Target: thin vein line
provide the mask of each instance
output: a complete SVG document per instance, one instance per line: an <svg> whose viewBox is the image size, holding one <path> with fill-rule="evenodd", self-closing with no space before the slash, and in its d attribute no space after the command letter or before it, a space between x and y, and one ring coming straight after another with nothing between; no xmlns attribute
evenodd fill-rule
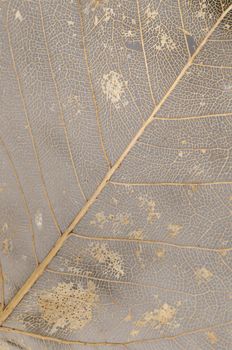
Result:
<svg viewBox="0 0 232 350"><path fill-rule="evenodd" d="M17 82L19 93L21 99L22 105L26 119L28 127L29 134L31 139L33 149L35 156L36 162L38 167L42 185L44 192L46 200L47 198L48 205L52 215L53 221L59 233L59 235L61 231L58 223L56 217L54 210L49 197L44 178L41 165L38 154L37 146L34 139L30 122L29 115L27 110L26 101L23 92L22 86L17 69L13 51L13 46L11 40L11 38L8 26L9 16L9 8L11 4L10 0L8 6L7 10L6 23L6 28L11 56L13 69Z"/></svg>
<svg viewBox="0 0 232 350"><path fill-rule="evenodd" d="M0 314L3 311L5 303L5 299L4 284L4 275L1 261L0 264Z"/></svg>
<svg viewBox="0 0 232 350"><path fill-rule="evenodd" d="M87 276L83 274L64 272L57 271L49 268L47 268L46 271L52 273L60 275L74 276L87 279L87 280L91 279L97 281L105 282L115 284L127 285L140 287L143 288L143 287L150 288L155 288L166 291L173 292L189 296L195 297L206 294L207 293L196 294L180 291L175 289L162 287L158 285L146 284L139 283L127 281L111 280L102 278L98 278L90 275Z"/></svg>
<svg viewBox="0 0 232 350"><path fill-rule="evenodd" d="M225 260L224 260L223 256L220 255L221 260L224 266L227 268L232 272L232 266L231 268Z"/></svg>
<svg viewBox="0 0 232 350"><path fill-rule="evenodd" d="M232 69L232 66L216 65L207 64L199 63L193 63L194 66L202 67L211 68L227 69Z"/></svg>
<svg viewBox="0 0 232 350"><path fill-rule="evenodd" d="M221 42L219 43L226 42L231 42L232 40L232 39L211 39L208 41L213 42Z"/></svg>
<svg viewBox="0 0 232 350"><path fill-rule="evenodd" d="M1 137L0 136L0 141L5 151L10 163L10 165L13 171L15 179L19 189L19 191L21 195L25 210L27 214L29 222L29 226L32 234L32 242L33 252L36 264L38 266L39 261L38 260L36 249L35 238L35 233L32 221L32 217L30 211L29 206L27 202L26 196L24 192L23 187L21 183L20 178L18 174L17 170L10 153L5 143Z"/></svg>
<svg viewBox="0 0 232 350"><path fill-rule="evenodd" d="M100 119L100 115L97 100L92 81L92 78L90 70L88 55L87 51L87 47L85 39L85 34L83 22L83 17L82 13L81 4L79 0L77 0L77 6L80 13L80 24L82 35L83 46L84 52L84 57L86 64L88 77L92 96L92 98L94 105L96 114L96 118L98 130L99 135L100 143L104 156L109 168L112 166L105 148L104 143L101 125Z"/></svg>
<svg viewBox="0 0 232 350"><path fill-rule="evenodd" d="M184 24L183 16L181 6L180 0L178 0L178 5L180 17L181 21L182 29L184 36L187 50L189 58L191 57L191 55L187 39L186 34L186 32Z"/></svg>
<svg viewBox="0 0 232 350"><path fill-rule="evenodd" d="M176 187L185 186L203 186L222 185L231 185L232 183L232 181L213 182L200 182L202 183L196 182L166 182L148 183L127 183L114 181L110 181L111 184L119 186L178 186Z"/></svg>
<svg viewBox="0 0 232 350"><path fill-rule="evenodd" d="M31 275L21 288L16 294L6 307L4 311L0 317L0 325L4 322L13 311L18 304L28 292L40 276L41 276L48 265L63 245L66 240L75 227L83 217L87 213L89 209L96 200L105 187L108 183L115 172L120 166L123 161L134 146L143 133L146 128L154 121L156 114L160 109L166 100L178 84L192 64L193 61L202 49L214 31L216 29L223 19L232 8L232 4L219 18L205 37L194 53L188 61L175 81L168 91L155 108L149 118L144 122L142 126L138 131L127 147L112 167L106 174L102 181L99 185L96 190L77 215L72 222L68 227L63 234L57 241L55 245L48 254L35 271Z"/></svg>
<svg viewBox="0 0 232 350"><path fill-rule="evenodd" d="M77 183L80 190L81 194L85 201L87 200L80 183L79 177L75 166L71 148L70 143L68 137L67 127L65 121L63 108L61 103L60 100L57 82L56 79L53 69L50 55L49 50L47 36L45 30L45 26L43 17L43 13L42 9L41 0L39 0L38 3L39 5L41 22L45 45L47 55L51 74L55 89L57 99L60 111L60 115L62 123L62 125L64 129L65 137L71 162L76 180Z"/></svg>
<svg viewBox="0 0 232 350"><path fill-rule="evenodd" d="M162 245L173 247L180 249L200 250L218 253L222 253L230 251L232 251L232 247L224 248L225 247L219 248L211 248L200 246L183 245L179 244L175 244L163 241L144 239L139 239L123 237L109 237L105 236L99 237L95 237L83 235L78 234L74 232L73 232L69 235L79 239L83 239L93 241L95 240L100 241L109 241L130 242L128 243L134 242L140 244L147 244Z"/></svg>
<svg viewBox="0 0 232 350"><path fill-rule="evenodd" d="M175 121L189 120L196 119L202 119L214 117L228 117L226 116L232 117L232 111L228 113L214 114L207 115L193 116L187 116L181 117L183 116L173 118L171 117L164 117L160 116L156 117L156 120L161 120L172 121L176 120Z"/></svg>
<svg viewBox="0 0 232 350"><path fill-rule="evenodd" d="M136 0L137 6L137 10L139 26L140 36L142 47L143 52L144 60L146 71L149 87L151 96L154 103L155 106L156 104L156 103L152 88L149 71L146 54L145 49L144 41L143 36L143 31L142 26L140 13L139 0Z"/></svg>
<svg viewBox="0 0 232 350"><path fill-rule="evenodd" d="M209 148L204 147L200 148L191 148L181 147L177 148L173 147L162 146L148 143L138 140L137 143L145 146L149 148L151 147L152 148L164 150L182 151L185 152L194 152L199 151L197 152L202 152L202 150L210 151L215 150L228 151L228 148L215 147Z"/></svg>
<svg viewBox="0 0 232 350"><path fill-rule="evenodd" d="M222 0L220 0L221 10L224 11L224 6L222 2Z"/></svg>
<svg viewBox="0 0 232 350"><path fill-rule="evenodd" d="M212 329L231 325L232 321L227 321L227 322L216 324L206 327L198 328L180 333L172 336L165 336L157 338L143 339L133 340L125 342L93 342L73 340L68 340L47 336L42 335L21 330L13 328L7 327L0 327L0 331L7 333L16 333L27 336L32 337L39 339L48 341L52 341L61 344L76 344L80 345L103 346L117 346L138 344L149 343L157 343L163 340L174 340L177 338L198 333L206 332L212 330Z"/></svg>

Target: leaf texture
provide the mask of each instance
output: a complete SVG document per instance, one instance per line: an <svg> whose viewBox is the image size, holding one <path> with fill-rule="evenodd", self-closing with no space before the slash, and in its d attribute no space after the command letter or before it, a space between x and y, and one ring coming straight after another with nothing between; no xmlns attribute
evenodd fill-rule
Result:
<svg viewBox="0 0 232 350"><path fill-rule="evenodd" d="M0 350L80 349L183 350L209 349L230 350L232 342L232 250L231 246L232 166L231 148L232 132L232 0L68 0L7 0L0 2L1 39L0 111L0 256L1 260L0 279Z"/></svg>

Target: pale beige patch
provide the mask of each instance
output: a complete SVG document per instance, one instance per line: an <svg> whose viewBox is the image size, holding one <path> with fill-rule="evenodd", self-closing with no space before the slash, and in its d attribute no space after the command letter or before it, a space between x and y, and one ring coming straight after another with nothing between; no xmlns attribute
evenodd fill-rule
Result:
<svg viewBox="0 0 232 350"><path fill-rule="evenodd" d="M8 224L6 221L2 226L2 233L6 233L7 232L9 227L8 228Z"/></svg>
<svg viewBox="0 0 232 350"><path fill-rule="evenodd" d="M129 233L129 237L133 239L141 240L144 239L144 233L142 229L137 229L139 230L135 230Z"/></svg>
<svg viewBox="0 0 232 350"><path fill-rule="evenodd" d="M19 10L17 10L15 14L15 20L19 20L21 23L23 20L23 18Z"/></svg>
<svg viewBox="0 0 232 350"><path fill-rule="evenodd" d="M10 350L9 346L4 342L0 341L0 350Z"/></svg>
<svg viewBox="0 0 232 350"><path fill-rule="evenodd" d="M181 225L175 224L171 224L169 225L168 226L168 232L169 230L168 234L173 237L175 237L179 234L183 227Z"/></svg>
<svg viewBox="0 0 232 350"><path fill-rule="evenodd" d="M130 218L128 214L124 213L120 213L116 215L114 217L114 215L109 216L109 217L111 221L111 217L113 222L114 221L115 224L120 223L118 224L127 225L130 223Z"/></svg>
<svg viewBox="0 0 232 350"><path fill-rule="evenodd" d="M160 25L156 27L158 42L155 46L156 50L159 51L167 50L170 51L176 50L176 44L170 35L169 35Z"/></svg>
<svg viewBox="0 0 232 350"><path fill-rule="evenodd" d="M212 331L210 331L206 333L207 336L210 343L212 344L216 344L218 340L218 338L216 334Z"/></svg>
<svg viewBox="0 0 232 350"><path fill-rule="evenodd" d="M164 258L166 256L166 252L165 249L159 249L155 250L155 255L159 258Z"/></svg>
<svg viewBox="0 0 232 350"><path fill-rule="evenodd" d="M97 243L91 243L90 246L90 254L98 263L102 264L104 269L104 273L112 275L118 279L122 276L124 276L123 261L122 257L120 256L118 252L113 251L109 249L108 245L104 243L103 244Z"/></svg>
<svg viewBox="0 0 232 350"><path fill-rule="evenodd" d="M198 189L199 185L197 184L191 184L190 186L192 194L193 193L195 193Z"/></svg>
<svg viewBox="0 0 232 350"><path fill-rule="evenodd" d="M101 227L99 228L103 228L106 223L110 223L109 222L113 224L113 226L120 224L123 225L128 225L130 222L130 216L126 213L121 213L105 215L105 213L103 212L98 212L100 213L95 214L95 218L92 220L90 222L91 225L95 225Z"/></svg>
<svg viewBox="0 0 232 350"><path fill-rule="evenodd" d="M140 330L132 330L130 333L130 335L134 337L138 335L140 332Z"/></svg>
<svg viewBox="0 0 232 350"><path fill-rule="evenodd" d="M104 14L104 22L108 22L109 20L115 16L114 10L111 8L105 7L103 8Z"/></svg>
<svg viewBox="0 0 232 350"><path fill-rule="evenodd" d="M97 225L101 228L103 228L104 225L107 221L107 219L104 213L105 212L100 212L95 214L95 219L91 220L90 223L92 225Z"/></svg>
<svg viewBox="0 0 232 350"><path fill-rule="evenodd" d="M35 216L35 223L38 229L42 229L43 223L43 216L41 211L39 210L37 210Z"/></svg>
<svg viewBox="0 0 232 350"><path fill-rule="evenodd" d="M82 328L88 324L93 318L93 309L96 305L98 298L95 288L95 284L91 281L88 281L87 288L83 288L82 286L76 286L72 283L60 283L49 291L42 291L38 298L38 303L42 317L52 328L50 333L53 334L57 332L60 328L62 329L77 330Z"/></svg>
<svg viewBox="0 0 232 350"><path fill-rule="evenodd" d="M149 198L146 196L139 196L140 207L145 208L147 212L147 222L151 224L152 223L157 219L161 218L160 217L160 213L156 212L155 209L156 204L154 200Z"/></svg>
<svg viewBox="0 0 232 350"><path fill-rule="evenodd" d="M196 270L195 275L196 281L197 279L198 284L200 284L204 282L209 282L213 276L213 273L206 268L204 267L201 268Z"/></svg>
<svg viewBox="0 0 232 350"><path fill-rule="evenodd" d="M122 74L120 74L114 71L110 71L108 74L104 74L102 79L101 82L101 87L103 92L106 96L107 100L110 100L113 104L117 104L121 99L122 95L125 93L125 89L127 85L127 81L124 81L123 78Z"/></svg>
<svg viewBox="0 0 232 350"><path fill-rule="evenodd" d="M218 252L223 256L226 256L228 253L228 251L224 249L223 251L223 249Z"/></svg>
<svg viewBox="0 0 232 350"><path fill-rule="evenodd" d="M123 321L128 322L132 320L132 317L131 310L130 310L127 315L123 320Z"/></svg>
<svg viewBox="0 0 232 350"><path fill-rule="evenodd" d="M67 22L68 26L73 26L74 25L74 21L68 20Z"/></svg>
<svg viewBox="0 0 232 350"><path fill-rule="evenodd" d="M143 250L141 245L139 245L139 248L135 250L135 254L142 268L143 268L145 267L144 262L142 257L143 253Z"/></svg>
<svg viewBox="0 0 232 350"><path fill-rule="evenodd" d="M200 6L199 11L196 12L196 17L201 19L205 19L208 11L206 0L200 0L199 5Z"/></svg>
<svg viewBox="0 0 232 350"><path fill-rule="evenodd" d="M127 38L131 38L135 37L135 33L130 30L126 31L124 31L123 34L124 37Z"/></svg>
<svg viewBox="0 0 232 350"><path fill-rule="evenodd" d="M2 251L4 255L6 255L10 254L13 250L13 244L11 239L7 239L7 238L3 240L2 245Z"/></svg>
<svg viewBox="0 0 232 350"><path fill-rule="evenodd" d="M148 24L152 21L154 21L158 14L158 12L149 4L146 9L145 12L146 20L146 24Z"/></svg>
<svg viewBox="0 0 232 350"><path fill-rule="evenodd" d="M161 309L156 309L153 311L149 311L144 314L140 320L135 323L136 327L141 328L148 326L150 326L156 329L172 324L176 315L177 310L176 309L176 308L166 303L165 303L159 308Z"/></svg>

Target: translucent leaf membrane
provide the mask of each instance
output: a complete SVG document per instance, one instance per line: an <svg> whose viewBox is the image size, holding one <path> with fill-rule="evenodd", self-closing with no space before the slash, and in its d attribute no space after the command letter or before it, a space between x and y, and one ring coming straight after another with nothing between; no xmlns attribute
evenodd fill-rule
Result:
<svg viewBox="0 0 232 350"><path fill-rule="evenodd" d="M108 349L155 350L208 349L229 350L231 346L232 268L231 242L232 170L231 150L232 82L231 56L232 52L232 3L228 0L151 0L112 1L108 0L48 1L8 0L0 3L1 37L0 112L0 259L0 350L23 349Z"/></svg>
<svg viewBox="0 0 232 350"><path fill-rule="evenodd" d="M232 189L231 184L214 184L194 183L184 184L180 183L142 184L137 185L129 184L115 183L109 185L103 192L95 204L86 215L75 230L76 233L90 237L123 238L131 239L130 238L193 246L197 249L202 247L217 249L231 248L231 240L230 236L231 228L231 201Z"/></svg>
<svg viewBox="0 0 232 350"><path fill-rule="evenodd" d="M231 256L230 252L223 252L195 247L172 245L134 240L91 238L72 235L66 242L60 252L53 260L44 275L32 289L3 325L47 336L57 336L67 340L80 340L90 342L116 341L123 343L134 340L156 339L175 336L184 333L188 333L199 328L208 328L223 322L230 322L231 300L231 269L228 263Z"/></svg>
<svg viewBox="0 0 232 350"><path fill-rule="evenodd" d="M82 16L84 42L86 54L89 56L89 67L98 106L100 122L102 126L102 133L105 146L110 162L114 163L126 147L128 143L147 117L152 111L154 107L154 102L152 98L153 92L153 87L151 87L150 74L147 65L148 58L145 55L143 44L143 38L139 24L141 20L138 11L136 1L132 0L126 2L104 1L100 2L90 1L81 1L79 8Z"/></svg>
<svg viewBox="0 0 232 350"><path fill-rule="evenodd" d="M204 346L204 349L209 350L216 346L220 350L230 350L231 338L231 324L223 326L218 326L208 330L201 331L199 330L192 334L183 334L182 336L171 339L162 338L157 340L151 340L144 343L136 342L127 343L124 345L117 344L113 345L108 344L105 348L111 350L129 349L132 350L153 350L154 348L158 350L164 350L169 349L178 350L186 347L191 350L195 350L197 346ZM16 350L14 349L29 350L35 349L42 350L59 350L63 349L68 350L98 350L102 349L103 345L96 345L98 344L90 345L86 344L82 345L77 343L70 344L60 341L55 341L51 339L39 339L21 334L15 334L4 332L3 335L3 339L0 343L4 350Z"/></svg>

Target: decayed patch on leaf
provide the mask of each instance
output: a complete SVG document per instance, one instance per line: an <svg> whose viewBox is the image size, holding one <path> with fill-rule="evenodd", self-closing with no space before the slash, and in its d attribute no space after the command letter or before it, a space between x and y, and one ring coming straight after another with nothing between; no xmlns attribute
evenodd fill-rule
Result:
<svg viewBox="0 0 232 350"><path fill-rule="evenodd" d="M158 12L149 4L146 9L145 12L146 20L146 24L148 24L155 19L158 14Z"/></svg>
<svg viewBox="0 0 232 350"><path fill-rule="evenodd" d="M161 51L167 49L165 50L171 51L176 50L176 45L174 41L171 37L161 26L157 26L156 29L158 39L158 43L155 47L157 51Z"/></svg>
<svg viewBox="0 0 232 350"><path fill-rule="evenodd" d="M99 263L103 265L104 274L107 274L112 275L118 279L122 276L124 276L123 261L122 257L116 252L109 249L108 245L104 243L102 244L98 243L94 244L90 243L90 255Z"/></svg>
<svg viewBox="0 0 232 350"><path fill-rule="evenodd" d="M11 239L7 239L7 238L3 240L2 245L2 251L4 255L7 255L11 253L13 249L13 244Z"/></svg>
<svg viewBox="0 0 232 350"><path fill-rule="evenodd" d="M117 104L120 100L125 91L125 89L127 85L127 81L124 81L123 78L122 74L120 74L114 71L110 71L108 74L104 74L102 79L101 82L101 87L103 92L106 96L108 101L109 99L113 104Z"/></svg>
<svg viewBox="0 0 232 350"><path fill-rule="evenodd" d="M91 225L97 225L101 228L103 228L104 224L108 221L106 216L105 216L104 212L100 212L95 214L95 218L92 220L90 222Z"/></svg>
<svg viewBox="0 0 232 350"><path fill-rule="evenodd" d="M141 240L144 239L144 233L142 229L137 229L139 230L135 230L129 233L129 237L133 239Z"/></svg>
<svg viewBox="0 0 232 350"><path fill-rule="evenodd" d="M198 271L195 272L195 277L198 283L200 284L204 282L209 282L213 276L213 273L204 267L201 268L196 270Z"/></svg>
<svg viewBox="0 0 232 350"><path fill-rule="evenodd" d="M146 196L139 196L140 207L145 208L147 212L147 221L148 223L152 223L156 220L155 219L160 217L160 213L156 212L155 209L156 204L154 200L149 198Z"/></svg>
<svg viewBox="0 0 232 350"><path fill-rule="evenodd" d="M136 328L142 328L148 326L152 327L153 328L158 329L165 326L171 325L175 327L179 326L175 322L175 317L177 312L176 308L166 303L165 303L158 309L153 310L155 311L149 311L144 314L141 319L136 322L135 324Z"/></svg>
<svg viewBox="0 0 232 350"><path fill-rule="evenodd" d="M169 227L168 228L169 234L170 236L175 237L179 234L182 228L182 226L177 224L171 224L167 226Z"/></svg>
<svg viewBox="0 0 232 350"><path fill-rule="evenodd" d="M106 223L111 223L114 225L112 226L120 224L123 225L128 225L130 222L130 215L129 215L126 213L121 213L105 215L104 211L96 213L94 219L93 218L90 222L90 225L100 226L98 227L103 228Z"/></svg>
<svg viewBox="0 0 232 350"><path fill-rule="evenodd" d="M212 344L216 344L218 340L217 335L212 331L210 331L206 333L207 336L210 343Z"/></svg>
<svg viewBox="0 0 232 350"><path fill-rule="evenodd" d="M207 15L210 15L210 12L208 7L207 2L206 0L200 0L199 5L199 9L196 14L196 17L201 19L205 19Z"/></svg>
<svg viewBox="0 0 232 350"><path fill-rule="evenodd" d="M98 297L95 290L95 285L92 281L88 281L87 288L83 288L82 286L76 286L72 283L60 283L49 291L43 291L38 297L38 303L42 317L52 328L50 334L56 333L60 329L65 329L67 328L72 331L80 329L87 325L92 320L93 314L93 309L98 301Z"/></svg>
<svg viewBox="0 0 232 350"><path fill-rule="evenodd" d="M165 249L161 248L160 249L156 249L155 251L155 255L159 258L161 258L165 257L166 253Z"/></svg>
<svg viewBox="0 0 232 350"><path fill-rule="evenodd" d="M128 313L126 316L123 320L123 321L128 322L130 322L132 319L132 314L130 309Z"/></svg>

